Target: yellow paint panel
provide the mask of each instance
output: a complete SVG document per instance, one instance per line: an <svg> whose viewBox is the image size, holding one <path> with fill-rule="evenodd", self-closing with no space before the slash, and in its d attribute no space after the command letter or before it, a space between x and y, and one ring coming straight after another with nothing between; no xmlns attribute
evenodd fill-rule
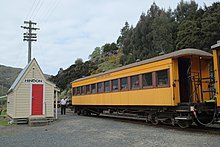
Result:
<svg viewBox="0 0 220 147"><path fill-rule="evenodd" d="M156 88L154 89L136 90L132 91L122 92L106 93L93 95L89 95L79 96L73 97L73 104L76 105L113 105L124 106L128 105L147 106L171 106L172 104L172 97L171 88Z"/></svg>
<svg viewBox="0 0 220 147"><path fill-rule="evenodd" d="M218 61L217 50L213 50L213 54L214 68L215 75L216 85L216 92L217 106L220 106L220 96L219 91L220 93L219 88L220 88L219 83L219 67L218 63L219 65Z"/></svg>

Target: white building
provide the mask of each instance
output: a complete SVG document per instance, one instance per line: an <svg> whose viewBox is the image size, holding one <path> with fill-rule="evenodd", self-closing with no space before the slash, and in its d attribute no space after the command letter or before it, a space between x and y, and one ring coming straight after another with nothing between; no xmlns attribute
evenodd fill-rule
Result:
<svg viewBox="0 0 220 147"><path fill-rule="evenodd" d="M54 100L55 94L57 97L57 92L59 91L54 84L46 80L41 69L37 62L35 58L31 60L31 61L20 73L10 88L8 92L7 105L7 115L13 119L13 120L26 119L27 119L32 116L40 116L48 118L54 118ZM56 116L57 118L57 113Z"/></svg>

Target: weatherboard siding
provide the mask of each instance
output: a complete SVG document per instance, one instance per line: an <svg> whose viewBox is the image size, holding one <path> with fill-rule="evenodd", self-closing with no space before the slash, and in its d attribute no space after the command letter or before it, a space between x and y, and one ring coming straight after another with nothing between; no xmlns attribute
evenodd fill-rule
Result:
<svg viewBox="0 0 220 147"><path fill-rule="evenodd" d="M8 98L7 103L7 114L11 117L13 117L15 114L14 108L14 104L15 92L12 92L11 94L7 96L7 100Z"/></svg>
<svg viewBox="0 0 220 147"><path fill-rule="evenodd" d="M49 117L53 117L54 115L54 107L53 109L54 105L54 87L53 87L50 85L46 83L45 90L45 94L46 100L45 98L46 106L46 110L45 115Z"/></svg>
<svg viewBox="0 0 220 147"><path fill-rule="evenodd" d="M15 103L16 107L15 111L16 113L16 117L26 117L30 115L30 84L28 83L21 82L20 86L19 84L18 87L18 88L16 92L17 93L16 100L16 105Z"/></svg>

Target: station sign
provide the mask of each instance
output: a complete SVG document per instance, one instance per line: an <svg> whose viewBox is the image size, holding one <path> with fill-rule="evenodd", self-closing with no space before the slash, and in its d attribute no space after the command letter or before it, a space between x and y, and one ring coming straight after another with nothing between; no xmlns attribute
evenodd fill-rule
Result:
<svg viewBox="0 0 220 147"><path fill-rule="evenodd" d="M41 79L25 79L24 82L27 83L40 83L38 84L43 83L43 80Z"/></svg>

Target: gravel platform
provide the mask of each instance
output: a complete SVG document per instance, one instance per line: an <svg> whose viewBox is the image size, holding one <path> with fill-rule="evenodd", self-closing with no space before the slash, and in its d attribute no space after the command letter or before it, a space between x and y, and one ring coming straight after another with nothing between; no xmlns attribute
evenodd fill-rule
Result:
<svg viewBox="0 0 220 147"><path fill-rule="evenodd" d="M67 115L58 115L59 119L51 124L47 126L35 127L29 127L28 125L6 126L7 127L0 126L0 147L210 147L220 147L220 133L214 133L185 131L182 129L177 129L174 127L168 127L154 126L143 123L135 123L135 121L123 121L116 119L112 119L100 117L96 117L78 116L74 114L70 111L68 111Z"/></svg>

